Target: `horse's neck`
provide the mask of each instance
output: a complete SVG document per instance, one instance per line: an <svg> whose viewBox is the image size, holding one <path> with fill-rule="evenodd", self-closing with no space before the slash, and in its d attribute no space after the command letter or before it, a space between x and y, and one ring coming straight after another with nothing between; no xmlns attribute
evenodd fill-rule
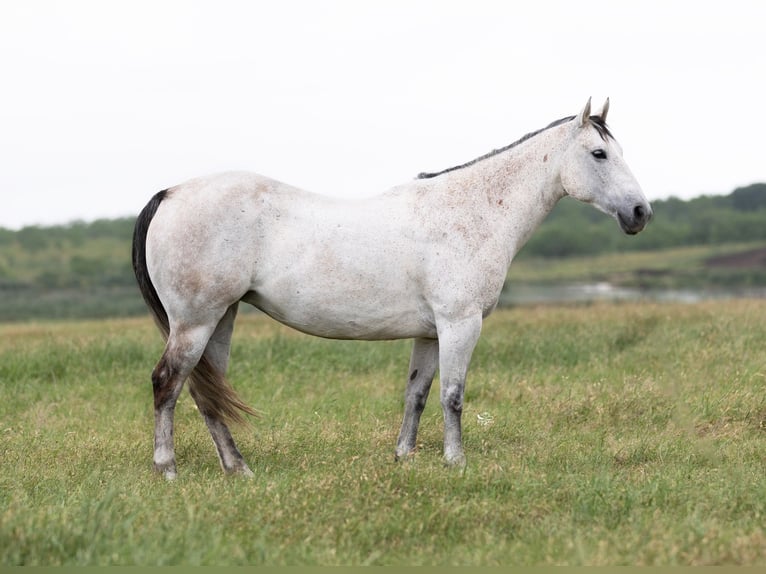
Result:
<svg viewBox="0 0 766 574"><path fill-rule="evenodd" d="M561 158L567 146L566 126L544 132L509 150L465 168L466 185L475 193L486 194L488 210L491 214L502 242L508 248L509 262L522 247L564 194L559 178Z"/></svg>

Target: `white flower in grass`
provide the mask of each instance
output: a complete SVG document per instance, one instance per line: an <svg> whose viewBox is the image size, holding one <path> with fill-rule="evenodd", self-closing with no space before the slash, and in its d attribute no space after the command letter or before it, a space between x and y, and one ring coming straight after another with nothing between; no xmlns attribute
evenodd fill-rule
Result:
<svg viewBox="0 0 766 574"><path fill-rule="evenodd" d="M477 421L480 426L488 426L494 423L494 416L488 412L484 412L477 414Z"/></svg>

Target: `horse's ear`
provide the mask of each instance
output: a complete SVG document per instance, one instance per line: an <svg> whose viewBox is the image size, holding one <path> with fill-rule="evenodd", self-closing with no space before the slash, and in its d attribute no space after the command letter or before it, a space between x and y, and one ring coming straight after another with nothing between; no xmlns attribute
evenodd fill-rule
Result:
<svg viewBox="0 0 766 574"><path fill-rule="evenodd" d="M591 99L590 96L585 106L580 113L577 120L579 126L583 126L587 125L590 116L591 106Z"/></svg>
<svg viewBox="0 0 766 574"><path fill-rule="evenodd" d="M606 123L606 118L609 110L610 102L608 96L605 102L599 115L600 115L602 122Z"/></svg>

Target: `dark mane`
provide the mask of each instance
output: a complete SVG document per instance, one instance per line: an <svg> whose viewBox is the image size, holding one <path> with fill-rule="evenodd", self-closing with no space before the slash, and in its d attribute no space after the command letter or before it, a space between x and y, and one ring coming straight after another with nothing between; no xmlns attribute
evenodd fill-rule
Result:
<svg viewBox="0 0 766 574"><path fill-rule="evenodd" d="M545 131L573 120L577 116L569 116L555 121L543 128L526 134L518 140L504 147L490 151L490 152L465 163L437 172L423 172L417 175L417 179L428 179L436 177L443 174L469 167L479 162L509 150ZM589 117L591 124L597 131L604 141L613 137L605 121L599 116L593 115Z"/></svg>
<svg viewBox="0 0 766 574"><path fill-rule="evenodd" d="M601 116L594 116L589 117L590 121L592 125L597 131L603 140L607 142L607 138L614 139L614 138L608 126L602 118Z"/></svg>

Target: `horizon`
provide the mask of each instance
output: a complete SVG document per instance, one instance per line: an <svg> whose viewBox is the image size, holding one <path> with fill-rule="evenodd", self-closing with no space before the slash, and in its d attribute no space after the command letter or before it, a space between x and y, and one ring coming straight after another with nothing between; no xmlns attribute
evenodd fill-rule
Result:
<svg viewBox="0 0 766 574"><path fill-rule="evenodd" d="M117 221L125 219L132 219L138 216L140 209L134 214L128 214L111 216L95 217L91 219L74 219L69 221L46 223L36 223L26 224L16 228L0 225L0 229L5 231L16 232L26 228L35 228L39 229L71 227L77 225L90 225L102 221ZM728 192L720 193L703 193L687 198L683 198L673 195L667 197L654 199L649 202L653 205L658 202L666 202L672 200L688 203L699 199L720 197L723 198L730 196L737 190L759 185L766 185L766 181L758 181L747 184L738 186ZM147 201L152 197L149 194Z"/></svg>

